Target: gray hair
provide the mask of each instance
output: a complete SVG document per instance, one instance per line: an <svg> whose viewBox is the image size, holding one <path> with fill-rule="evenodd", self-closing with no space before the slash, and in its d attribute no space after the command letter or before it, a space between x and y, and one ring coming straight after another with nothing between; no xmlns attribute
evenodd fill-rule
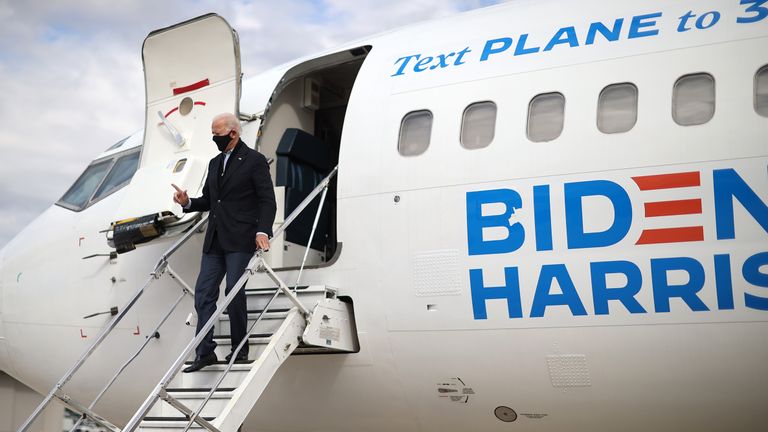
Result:
<svg viewBox="0 0 768 432"><path fill-rule="evenodd" d="M224 123L230 131L234 130L239 134L241 134L241 126L238 118L234 115L230 113L222 113L217 115L213 118L213 122L223 121Z"/></svg>

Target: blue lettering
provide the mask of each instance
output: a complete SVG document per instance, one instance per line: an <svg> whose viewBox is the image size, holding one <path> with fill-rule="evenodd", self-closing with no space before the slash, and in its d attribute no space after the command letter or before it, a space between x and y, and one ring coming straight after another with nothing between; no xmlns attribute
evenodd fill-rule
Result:
<svg viewBox="0 0 768 432"><path fill-rule="evenodd" d="M434 57L428 56L424 57L417 61L417 62L414 66L414 71L417 72L422 72L428 69L427 65L432 62L433 58Z"/></svg>
<svg viewBox="0 0 768 432"><path fill-rule="evenodd" d="M567 43L571 47L575 47L579 46L578 40L576 34L575 28L573 26L569 27L560 28L557 33L553 37L543 50L548 51L552 50L555 45Z"/></svg>
<svg viewBox="0 0 768 432"><path fill-rule="evenodd" d="M669 258L651 259L651 270L655 312L670 312L670 297L680 297L692 311L708 311L708 308L696 294L704 287L705 275L703 265L694 259L685 257ZM689 277L688 282L680 285L670 285L668 273L676 270L685 271Z"/></svg>
<svg viewBox="0 0 768 432"><path fill-rule="evenodd" d="M768 252L762 252L748 258L745 262L742 269L742 273L746 281L751 284L759 287L768 288L768 273L759 272L762 266L768 266ZM755 296L745 292L745 303L748 308L764 311L768 311L768 298Z"/></svg>
<svg viewBox="0 0 768 432"><path fill-rule="evenodd" d="M518 222L510 225L510 219L517 209L522 208L522 199L516 191L508 189L498 189L485 191L467 192L466 199L468 242L468 249L469 255L495 254L512 252L521 247L525 238L525 232L523 226ZM483 228L500 227L507 231L507 238L495 240L483 240ZM497 203L505 205L505 210L502 214L483 216L482 211L483 204L491 204Z"/></svg>
<svg viewBox="0 0 768 432"><path fill-rule="evenodd" d="M469 49L469 46L458 52L456 59L454 63L454 66L458 66L464 64L463 57L468 53L473 51Z"/></svg>
<svg viewBox="0 0 768 432"><path fill-rule="evenodd" d="M486 43L480 58L480 62L485 61L490 57L488 56L499 53L505 51L511 47L513 41L512 38L505 37L503 38L488 40ZM502 44L497 47L496 44Z"/></svg>
<svg viewBox="0 0 768 432"><path fill-rule="evenodd" d="M438 62L438 64L430 66L430 70L433 70L439 67L442 68L448 67L449 65L447 59L455 55L457 53L452 52L446 55L444 54L440 54L437 56Z"/></svg>
<svg viewBox="0 0 768 432"><path fill-rule="evenodd" d="M661 11L656 13L646 14L633 17L630 26L628 38L631 39L642 37L654 36L659 34L659 29L647 30L641 30L643 29L656 26L657 22L655 19L662 16Z"/></svg>
<svg viewBox="0 0 768 432"><path fill-rule="evenodd" d="M631 314L641 313L647 312L635 298L642 287L642 275L640 270L634 263L626 261L610 261L606 262L594 262L590 264L594 307L596 315L605 315L609 314L608 300L619 300ZM626 286L621 287L607 288L607 274L623 274L627 280Z"/></svg>
<svg viewBox="0 0 768 432"><path fill-rule="evenodd" d="M752 23L760 21L764 19L768 16L768 7L764 6L768 1L768 0L741 0L740 3L742 5L752 5L745 9L745 12L753 13L755 15L744 17L737 17L737 23L743 24L744 23Z"/></svg>
<svg viewBox="0 0 768 432"><path fill-rule="evenodd" d="M599 32L607 41L612 42L619 40L624 20L623 18L615 19L614 25L612 30L609 30L608 27L601 22L594 22L589 27L585 45L590 45L594 44L597 32Z"/></svg>
<svg viewBox="0 0 768 432"><path fill-rule="evenodd" d="M415 54L417 55L412 55L399 58L395 63L395 65L402 61L402 64L396 73L390 76L395 76L402 75L404 74L404 70L407 65L412 58L414 58L418 60L420 58L420 54Z"/></svg>
<svg viewBox="0 0 768 432"><path fill-rule="evenodd" d="M536 53L540 51L540 47L535 47L527 48L525 47L529 34L522 34L519 38L516 47L514 55L516 56L528 54Z"/></svg>
<svg viewBox="0 0 768 432"><path fill-rule="evenodd" d="M552 228L550 202L550 189L548 185L542 185L533 187L535 224L536 250L541 251L552 250Z"/></svg>
<svg viewBox="0 0 768 432"><path fill-rule="evenodd" d="M689 20L697 16L692 11L688 11L687 13L683 15L679 18L680 22L677 28L677 32L681 33L684 32L691 30L692 29L688 25Z"/></svg>
<svg viewBox="0 0 768 432"><path fill-rule="evenodd" d="M531 312L531 317L543 317L547 306L564 305L568 306L571 312L575 316L581 316L588 315L580 299L573 283L564 264L542 265L537 284ZM562 291L562 294L554 294L550 293L551 284L556 279Z"/></svg>
<svg viewBox="0 0 768 432"><path fill-rule="evenodd" d="M718 240L735 239L735 231L733 198L739 201L746 210L764 230L768 233L768 207L736 172L734 169L720 169L713 171L716 228Z"/></svg>
<svg viewBox="0 0 768 432"><path fill-rule="evenodd" d="M734 305L732 279L730 256L727 254L714 255L715 278L718 307L719 310L734 310Z"/></svg>
<svg viewBox="0 0 768 432"><path fill-rule="evenodd" d="M605 180L596 180L571 183L566 183L564 187L567 238L569 249L588 248L609 246L617 243L623 239L630 229L632 218L632 210L630 198L626 191L619 185L613 182ZM610 200L614 209L614 222L606 231L588 233L584 232L584 224L582 199L587 196L604 196Z"/></svg>
<svg viewBox="0 0 768 432"><path fill-rule="evenodd" d="M483 274L481 269L470 269L470 282L474 320L487 319L486 300L503 299L507 300L508 314L509 318L521 318L522 316L518 271L517 267L508 267L504 269L505 277L505 286L499 287L484 287Z"/></svg>
<svg viewBox="0 0 768 432"><path fill-rule="evenodd" d="M719 22L721 15L718 11L712 11L706 13L697 19L696 23L696 27L702 30L710 28ZM708 24L704 23L707 17L711 17Z"/></svg>

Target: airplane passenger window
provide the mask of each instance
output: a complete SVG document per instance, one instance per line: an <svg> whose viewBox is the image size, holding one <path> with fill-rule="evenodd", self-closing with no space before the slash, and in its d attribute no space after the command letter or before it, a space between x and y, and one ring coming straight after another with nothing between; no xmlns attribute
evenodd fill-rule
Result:
<svg viewBox="0 0 768 432"><path fill-rule="evenodd" d="M431 129L433 117L431 112L427 110L420 110L411 112L405 115L402 121L399 135L398 150L401 155L406 156L412 156L419 155L425 152L429 145L431 133Z"/></svg>
<svg viewBox="0 0 768 432"><path fill-rule="evenodd" d="M711 75L704 73L685 75L676 81L674 88L672 106L672 110L673 118L677 124L684 126L698 125L706 123L713 118L715 110L715 83L714 79Z"/></svg>
<svg viewBox="0 0 768 432"><path fill-rule="evenodd" d="M757 73L755 79L755 109L758 114L765 117L768 117L768 65L761 68Z"/></svg>
<svg viewBox="0 0 768 432"><path fill-rule="evenodd" d="M462 146L468 149L476 149L488 146L494 138L495 130L497 108L494 102L487 101L471 104L466 108L463 115L460 140Z"/></svg>
<svg viewBox="0 0 768 432"><path fill-rule="evenodd" d="M114 192L129 182L135 173L138 167L140 152L133 152L118 159L103 182L94 196L92 200L97 200Z"/></svg>
<svg viewBox="0 0 768 432"><path fill-rule="evenodd" d="M103 179L112 163L112 159L108 159L93 164L89 166L58 202L65 207L78 211L83 209L88 203L93 193Z"/></svg>
<svg viewBox="0 0 768 432"><path fill-rule="evenodd" d="M562 133L564 122L564 112L565 100L564 96L559 92L542 94L535 96L531 101L529 105L527 128L527 135L530 140L534 142L542 142L554 140Z"/></svg>
<svg viewBox="0 0 768 432"><path fill-rule="evenodd" d="M609 134L626 132L632 129L636 123L637 119L638 105L638 90L636 86L630 83L623 83L606 86L601 92L598 101L597 120L597 125L599 130L604 133Z"/></svg>

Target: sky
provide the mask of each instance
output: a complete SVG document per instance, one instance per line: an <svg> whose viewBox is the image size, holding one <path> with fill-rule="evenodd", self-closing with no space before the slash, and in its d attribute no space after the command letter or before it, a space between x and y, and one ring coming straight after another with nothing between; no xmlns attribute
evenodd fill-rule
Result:
<svg viewBox="0 0 768 432"><path fill-rule="evenodd" d="M236 0L0 0L0 248L63 194L93 158L114 143L143 127L144 91L141 51L143 40L149 32L210 12L223 16L240 34L242 70L247 77L288 61L362 37L405 25L498 3L504 0Z"/></svg>

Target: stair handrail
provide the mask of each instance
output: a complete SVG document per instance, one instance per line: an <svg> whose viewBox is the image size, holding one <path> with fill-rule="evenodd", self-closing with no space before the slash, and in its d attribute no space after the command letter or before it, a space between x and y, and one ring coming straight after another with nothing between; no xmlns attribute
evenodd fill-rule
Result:
<svg viewBox="0 0 768 432"><path fill-rule="evenodd" d="M249 277L255 274L260 269L264 269L272 279L278 283L273 299L281 292L286 295L289 299L305 318L312 313L300 302L292 290L279 278L265 261L261 250L257 250L247 265L242 275L205 324L177 358L123 429L123 432L132 432L137 429L140 423L155 403L165 395L167 398L166 388L171 382L192 353L212 328L234 298L244 287ZM310 203L320 193L327 190L331 180L338 172L337 165L307 196L273 233L270 243L282 233ZM187 429L193 422L212 432L220 432L198 417L199 413L195 412L190 417ZM230 365L235 361L236 354L230 360ZM271 299L264 310L265 312L272 301ZM318 213L323 208L318 207ZM242 348L242 341L238 348Z"/></svg>
<svg viewBox="0 0 768 432"><path fill-rule="evenodd" d="M217 380L208 392L204 399L189 417L188 423L182 432L187 432L195 422L196 418L200 415L203 409L211 399L231 369L241 350L249 341L250 335L262 319L278 296L281 291L289 291L288 287L262 259L261 266L266 271L268 275L278 286L256 319L251 325L243 338L236 347L232 350L231 357L224 371L220 373ZM293 290L293 294L296 295L299 283L308 255L324 205L328 190L328 182L324 182L322 188L322 192L317 210L298 275ZM309 313L305 312L302 317L306 320ZM330 175L336 174L334 169Z"/></svg>
<svg viewBox="0 0 768 432"><path fill-rule="evenodd" d="M202 227L208 221L208 214L204 214L198 222L178 239L175 243L162 254L147 280L134 294L102 330L93 342L80 357L58 381L18 430L18 432L26 432L55 396L67 404L71 403L70 398L59 393L94 352L111 333L137 302L148 287L168 270L168 259ZM189 289L170 268L170 275L185 286L185 290ZM101 423L98 418L88 415L90 419L109 428L110 425Z"/></svg>

